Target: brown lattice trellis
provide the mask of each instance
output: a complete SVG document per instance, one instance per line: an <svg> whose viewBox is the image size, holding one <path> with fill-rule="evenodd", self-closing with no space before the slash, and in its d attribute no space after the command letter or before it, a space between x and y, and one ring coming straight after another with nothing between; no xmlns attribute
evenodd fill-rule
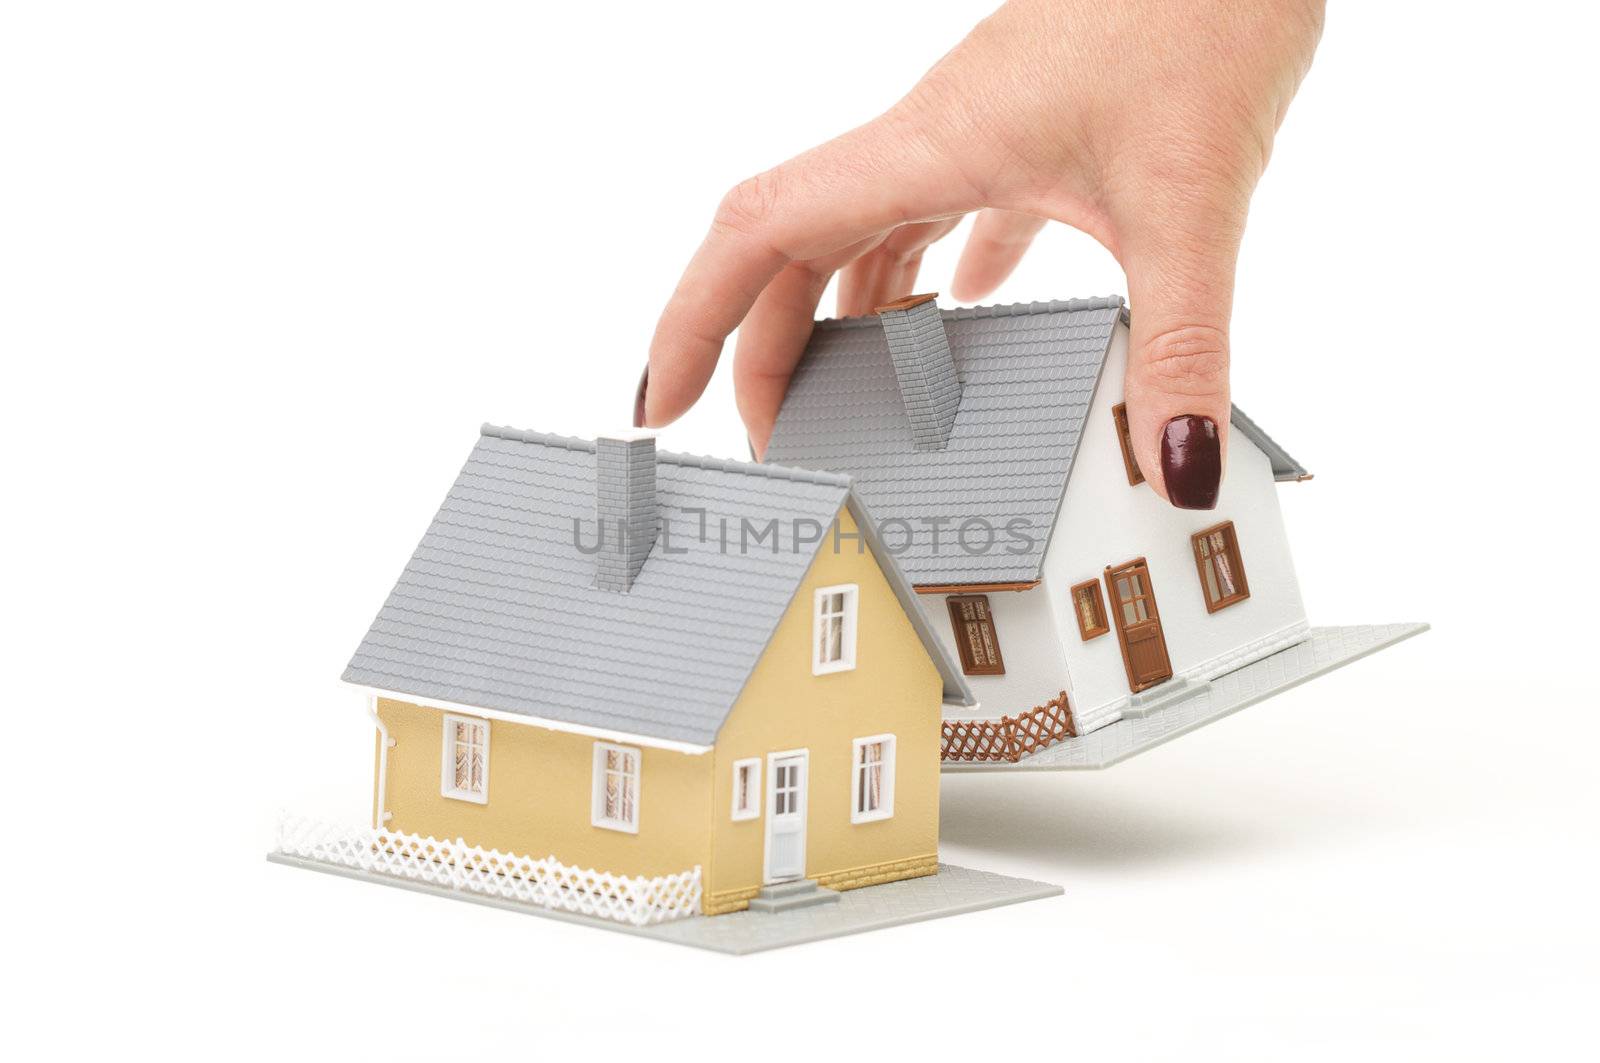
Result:
<svg viewBox="0 0 1600 1063"><path fill-rule="evenodd" d="M1076 733L1066 692L1062 691L1057 697L1018 716L1003 716L998 720L945 720L942 726L942 758L947 761L986 762L1000 761L1015 762Z"/></svg>

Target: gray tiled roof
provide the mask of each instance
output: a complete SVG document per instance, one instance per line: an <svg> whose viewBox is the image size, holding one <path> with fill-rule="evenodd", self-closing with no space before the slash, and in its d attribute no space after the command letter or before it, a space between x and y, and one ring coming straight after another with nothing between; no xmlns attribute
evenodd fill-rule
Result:
<svg viewBox="0 0 1600 1063"><path fill-rule="evenodd" d="M847 476L659 452L656 488L672 552L659 539L627 594L594 588L595 559L573 545L573 518L582 519L586 544L594 537L595 444L591 441L485 426L462 471L344 674L344 680L402 694L697 745L711 744L806 572L818 547L792 548L789 534L779 550L737 548L741 517L759 527L775 517L786 530L798 519L828 524L847 501L866 525ZM948 699L971 703L971 694L919 615L913 620L941 667ZM904 602L914 604L914 593L890 560L883 567ZM718 529L726 516L733 546L724 553ZM705 509L710 534L701 542L699 515L684 509Z"/></svg>
<svg viewBox="0 0 1600 1063"><path fill-rule="evenodd" d="M767 458L788 465L845 471L880 519L911 521L910 545L897 559L915 584L1020 582L1037 579L1045 545L1056 516L1080 432L1123 301L1114 297L942 311L949 341L963 385L961 407L945 450L914 450L884 335L876 316L819 321L790 387L767 451ZM958 524L975 516L1002 526L1012 519L1022 519L1034 545L1023 553L1007 553L1003 546L975 556L951 545ZM924 519L947 519L937 551ZM909 536L894 525L884 534L896 548ZM980 546L976 526L969 545Z"/></svg>
<svg viewBox="0 0 1600 1063"><path fill-rule="evenodd" d="M963 389L960 410L945 450L915 450L881 324L873 316L819 321L791 384L768 447L767 458L787 465L849 472L857 490L881 520L910 522L910 530L893 523L884 530L910 580L917 585L1029 582L1039 578L1045 547L1058 514L1079 437L1116 324L1126 314L1121 296L941 311ZM998 528L1019 519L1032 547L1012 554L1005 546L1021 544L1001 533L995 549L969 554L953 542L956 528L969 518L982 518ZM1236 409L1232 422L1268 453L1278 479L1303 479L1305 471ZM974 549L983 546L983 529L975 525L967 541ZM928 522L944 520L937 549Z"/></svg>
<svg viewBox="0 0 1600 1063"><path fill-rule="evenodd" d="M1231 426L1251 441L1264 452L1270 461L1275 481L1303 481L1311 478L1312 474L1236 406L1232 406L1230 418Z"/></svg>

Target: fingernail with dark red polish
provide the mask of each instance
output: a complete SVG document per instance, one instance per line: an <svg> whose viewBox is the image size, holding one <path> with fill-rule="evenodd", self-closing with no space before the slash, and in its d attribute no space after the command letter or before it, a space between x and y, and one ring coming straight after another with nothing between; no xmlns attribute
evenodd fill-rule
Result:
<svg viewBox="0 0 1600 1063"><path fill-rule="evenodd" d="M633 416L633 428L645 428L646 398L649 374L649 367L647 363L637 385Z"/></svg>
<svg viewBox="0 0 1600 1063"><path fill-rule="evenodd" d="M1183 509L1206 510L1215 508L1220 485L1221 467L1220 441L1215 421L1207 416L1184 415L1170 419L1162 433L1161 458L1164 479L1170 501L1176 506Z"/></svg>

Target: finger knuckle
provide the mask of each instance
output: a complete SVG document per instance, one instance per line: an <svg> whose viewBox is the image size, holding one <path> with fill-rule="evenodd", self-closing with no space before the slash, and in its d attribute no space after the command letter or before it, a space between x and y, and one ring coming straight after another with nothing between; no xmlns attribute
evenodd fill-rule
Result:
<svg viewBox="0 0 1600 1063"><path fill-rule="evenodd" d="M1228 343L1226 333L1216 326L1185 325L1161 331L1145 344L1142 362L1143 373L1148 384L1166 391L1192 395L1206 395L1220 392L1228 367Z"/></svg>
<svg viewBox="0 0 1600 1063"><path fill-rule="evenodd" d="M747 235L761 231L770 224L778 209L781 179L775 170L753 176L735 185L723 198L717 210L714 222L717 226L734 233Z"/></svg>
<svg viewBox="0 0 1600 1063"><path fill-rule="evenodd" d="M915 264L919 264L924 255L925 246L919 243L899 243L891 241L885 244L881 250L882 257L892 266L902 268Z"/></svg>

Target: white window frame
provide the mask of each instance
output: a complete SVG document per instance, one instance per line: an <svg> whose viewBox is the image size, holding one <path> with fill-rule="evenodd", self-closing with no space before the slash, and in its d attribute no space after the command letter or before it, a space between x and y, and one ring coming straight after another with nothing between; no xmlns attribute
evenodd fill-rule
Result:
<svg viewBox="0 0 1600 1063"><path fill-rule="evenodd" d="M859 587L856 583L819 588L814 592L812 637L810 650L813 675L823 675L852 670L856 667L857 632ZM841 638L841 656L839 660L826 662L820 661L824 620L823 604L826 598L835 594L844 594L843 613L839 614L842 627ZM826 615L830 620L835 614L830 612Z"/></svg>
<svg viewBox="0 0 1600 1063"><path fill-rule="evenodd" d="M441 795L447 798L487 805L490 762L490 721L484 718L459 714L443 714L443 726L441 760ZM459 723L482 727L483 740L483 788L481 794L455 787L455 726Z"/></svg>
<svg viewBox="0 0 1600 1063"><path fill-rule="evenodd" d="M761 814L763 794L761 789L762 761L760 757L738 759L733 763L731 813L732 821L745 821L759 818ZM741 809L739 802L739 776L742 769L748 769L750 773L750 784L747 790L749 805Z"/></svg>
<svg viewBox="0 0 1600 1063"><path fill-rule="evenodd" d="M591 822L593 826L622 832L638 834L642 795L642 769L643 757L641 748L600 741L594 743L593 757ZM635 771L630 775L633 783L633 817L631 821L611 818L605 814L605 786L607 770L605 764L605 754L609 751L634 755Z"/></svg>
<svg viewBox="0 0 1600 1063"><path fill-rule="evenodd" d="M894 734L881 734L854 739L852 743L849 803L852 824L861 824L890 819L894 813L894 790L895 780L896 738ZM867 767L862 761L863 748L874 743L883 743L881 797L879 808L869 811L861 811L858 802L861 794L860 783Z"/></svg>

